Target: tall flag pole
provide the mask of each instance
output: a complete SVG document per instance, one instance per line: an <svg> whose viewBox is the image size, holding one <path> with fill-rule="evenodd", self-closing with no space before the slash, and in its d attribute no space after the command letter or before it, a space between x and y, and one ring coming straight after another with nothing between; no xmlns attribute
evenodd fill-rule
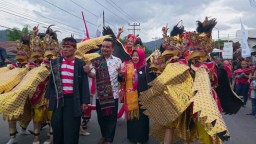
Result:
<svg viewBox="0 0 256 144"><path fill-rule="evenodd" d="M83 11L81 11L84 24L86 36L86 38L87 38L91 39L90 38L88 30L84 16Z"/></svg>
<svg viewBox="0 0 256 144"><path fill-rule="evenodd" d="M103 13L103 27L105 27L105 21L104 10Z"/></svg>

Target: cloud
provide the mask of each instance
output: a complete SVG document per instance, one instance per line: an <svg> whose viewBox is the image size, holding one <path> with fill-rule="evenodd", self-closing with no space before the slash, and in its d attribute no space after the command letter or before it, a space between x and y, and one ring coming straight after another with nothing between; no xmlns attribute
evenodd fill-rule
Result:
<svg viewBox="0 0 256 144"><path fill-rule="evenodd" d="M256 9L255 7L251 7L249 1L233 0L185 0L157 0L128 0L130 1L122 0L57 0L53 1L49 0L15 0L15 4L12 9L17 8L21 10L26 8L28 10L22 12L32 16L32 18L47 24L56 24L55 28L63 31L58 35L61 37L70 36L71 31L79 38L84 36L84 26L81 17L81 11L84 11L85 19L87 20L87 24L91 37L94 37L96 32L98 18L104 9L106 24L112 26L112 29L116 29L116 25L123 26L125 31L122 35L123 36L133 32L126 29L130 28L127 23L133 23L135 20L140 23L140 31L136 31L140 36L144 42L150 41L155 37L162 37L161 28L168 23L170 29L182 19L186 30L191 31L196 29L196 20L204 20L205 16L217 18L218 23L215 27L219 29L219 34L220 38L230 37L234 39L236 31L240 29L240 20L241 18L246 28L255 29L256 17L255 13ZM34 25L37 23L6 14L0 11L0 17L6 26L11 27L21 27L25 24ZM213 38L218 38L218 29L213 29ZM50 4L45 1L47 1L53 4ZM56 5L58 8L52 5ZM86 10L82 8L83 6Z"/></svg>

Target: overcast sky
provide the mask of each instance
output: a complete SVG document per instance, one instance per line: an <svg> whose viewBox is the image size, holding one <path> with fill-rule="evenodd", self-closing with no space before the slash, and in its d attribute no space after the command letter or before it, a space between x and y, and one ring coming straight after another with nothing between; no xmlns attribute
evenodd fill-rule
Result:
<svg viewBox="0 0 256 144"><path fill-rule="evenodd" d="M256 7L252 6L249 0L0 0L0 25L10 27L10 28L15 27L22 28L25 24L29 24L32 27L38 24L41 32L45 31L44 26L51 24L57 25L52 29L58 29L62 33L58 33L59 39L68 36L73 33L77 39L84 37L84 25L82 20L81 11L83 11L86 19L90 35L90 37L95 37L97 27L98 23L98 19L104 9L105 15L106 25L108 25L115 31L118 26L124 26L124 31L123 36L133 32L128 30L129 26L128 23L132 24L135 22L140 23L139 30L135 32L141 36L143 42L152 41L156 37L161 37L161 28L167 24L171 29L178 21L182 20L186 30L191 31L195 30L197 20L204 20L205 16L209 16L213 18L217 18L218 23L216 27L219 29L219 34L220 38L227 38L228 36L232 39L236 37L236 31L241 28L240 19L241 19L247 29L256 29ZM213 37L217 39L218 29L213 29ZM0 29L4 29L1 26Z"/></svg>

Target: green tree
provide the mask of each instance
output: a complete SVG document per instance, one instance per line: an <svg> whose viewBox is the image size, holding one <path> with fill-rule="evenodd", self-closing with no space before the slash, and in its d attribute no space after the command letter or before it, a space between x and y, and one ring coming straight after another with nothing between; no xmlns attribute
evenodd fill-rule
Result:
<svg viewBox="0 0 256 144"><path fill-rule="evenodd" d="M8 29L7 32L7 37L9 41L15 41L20 39L21 37L21 31L17 28L11 28L13 29Z"/></svg>
<svg viewBox="0 0 256 144"><path fill-rule="evenodd" d="M148 55L152 54L152 50L149 49L145 46L144 45L146 56L150 56Z"/></svg>
<svg viewBox="0 0 256 144"><path fill-rule="evenodd" d="M22 35L27 34L31 35L32 33L32 31L28 29L31 27L29 25L25 25L22 29L23 30L21 30L17 28L8 29L7 32L7 37L9 41L13 41L20 40Z"/></svg>

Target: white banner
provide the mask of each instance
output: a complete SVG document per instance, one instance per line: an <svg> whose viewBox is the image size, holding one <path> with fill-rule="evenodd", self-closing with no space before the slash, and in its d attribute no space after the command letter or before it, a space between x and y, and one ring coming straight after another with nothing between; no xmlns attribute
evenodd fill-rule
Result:
<svg viewBox="0 0 256 144"><path fill-rule="evenodd" d="M102 26L103 28L102 24L103 23L102 20L101 14L98 18L97 22L97 26L96 35L95 37L100 37L102 34Z"/></svg>
<svg viewBox="0 0 256 144"><path fill-rule="evenodd" d="M223 59L233 59L233 46L232 42L225 42L224 45L223 52L222 50L222 55Z"/></svg>
<svg viewBox="0 0 256 144"><path fill-rule="evenodd" d="M243 58L250 57L251 55L251 53L250 49L248 45L248 40L247 42L248 38L248 33L245 29L241 20L241 38L240 42L242 50L242 54L241 54Z"/></svg>

